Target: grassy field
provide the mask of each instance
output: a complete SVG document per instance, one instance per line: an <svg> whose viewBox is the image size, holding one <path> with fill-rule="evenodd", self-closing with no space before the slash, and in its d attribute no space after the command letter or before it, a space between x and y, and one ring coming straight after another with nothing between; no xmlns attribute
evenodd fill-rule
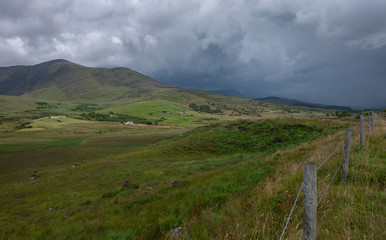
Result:
<svg viewBox="0 0 386 240"><path fill-rule="evenodd" d="M2 236L9 238L74 238L79 235L88 238L152 238L166 236L168 231L189 221L199 212L212 208L223 207L229 196L241 194L254 186L256 182L264 181L273 171L274 165L261 165L258 159L279 149L291 148L299 144L339 130L326 122L309 121L302 125L296 120L275 120L261 122L241 121L214 125L187 132L185 128L146 127L142 129L125 127L103 123L92 123L66 119L67 123L57 122L58 126L52 127L46 118L33 124L45 130L35 131L17 131L2 138L4 148L0 159L1 165L1 214ZM230 142L218 146L214 143L227 138ZM129 184L119 190L125 179L129 180ZM27 180L33 173L37 178L33 181ZM262 140L259 144L255 144L256 139ZM247 137L240 139L241 133ZM215 144L207 148L210 143Z"/></svg>
<svg viewBox="0 0 386 240"><path fill-rule="evenodd" d="M205 122L206 123L210 120L214 120L218 119L209 114L204 114L195 112L188 108L184 108L171 103L166 101L146 101L104 109L99 111L101 113L107 113L112 112L116 114L126 114L144 118L148 119L152 121L159 120L158 124L163 125L183 126L185 127L192 126L192 124Z"/></svg>
<svg viewBox="0 0 386 240"><path fill-rule="evenodd" d="M0 127L0 239L168 239L173 237L170 231L177 227L182 227L179 239L269 239L278 238L302 178L302 164L307 161L322 161L343 138L343 129L351 124L358 124L357 120L282 118L258 120L254 117L230 121L236 116L193 112L186 107L163 100L151 100L118 106L104 106L97 104L48 102L37 101L32 105L10 114L14 118L4 118ZM366 149L363 153L358 150L356 134L352 144L354 148L349 181L345 186L335 181L320 209L318 234L320 239L354 239L359 238L378 239L385 234L382 228L385 221L383 204L385 200L384 187L385 170L384 166L386 137L384 120L380 120L372 137L366 143ZM126 114L152 119L166 118L157 125L140 125L124 126L118 122L85 120L68 117L64 119L34 118L16 117L24 111L32 111L35 115L49 109L57 109L77 116L85 111L96 111L102 113ZM318 173L320 189L326 186L341 157L340 152ZM296 208L286 235L287 240L299 237L301 226L301 205ZM205 126L193 128L197 123ZM35 180L28 180L33 175Z"/></svg>
<svg viewBox="0 0 386 240"><path fill-rule="evenodd" d="M12 120L31 119L35 119L45 117L49 115L68 115L78 119L83 114L88 114L93 112L107 114L111 112L144 118L161 125L188 126L207 124L217 120L234 120L240 118L246 118L255 119L262 118L285 117L315 118L326 117L326 113L333 113L328 111L291 106L283 107L282 105L269 103L223 95L213 94L195 90L188 90L169 88L154 91L152 94L110 101L95 101L87 99L59 100L49 100L38 98L19 97L0 95L0 123L5 118ZM169 110L172 113L162 113ZM191 108L194 104L197 108ZM0 130L5 126L0 126Z"/></svg>
<svg viewBox="0 0 386 240"><path fill-rule="evenodd" d="M35 120L30 124L33 128L27 128L19 130L12 130L2 133L0 137L0 182L4 183L11 180L22 181L26 180L35 170L42 171L53 168L62 167L67 167L77 164L92 161L103 156L125 152L143 147L157 142L161 140L173 137L187 130L183 128L162 127L152 126L138 126L134 127L128 126L119 126L118 123L89 121L73 119L55 119L44 118Z"/></svg>

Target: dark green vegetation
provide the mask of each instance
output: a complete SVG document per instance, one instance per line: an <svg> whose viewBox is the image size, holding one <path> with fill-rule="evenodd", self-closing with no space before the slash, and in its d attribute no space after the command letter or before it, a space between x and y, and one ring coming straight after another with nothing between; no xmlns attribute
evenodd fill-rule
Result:
<svg viewBox="0 0 386 240"><path fill-rule="evenodd" d="M290 121L286 120L282 121L278 120L268 120L256 122L247 120L240 120L238 121L214 124L199 128L184 135L177 141L168 145L168 149L174 152L179 151L190 154L199 152L209 154L221 154L246 153L250 152L257 153L272 153L280 149L283 149L289 146L295 146L305 141L311 141L324 135L328 134L341 128L340 126L331 125L327 123L319 123L316 125L299 123L295 120Z"/></svg>
<svg viewBox="0 0 386 240"><path fill-rule="evenodd" d="M226 203L230 197L241 196L259 183L267 180L279 165L274 162L263 162L264 157L280 149L292 148L299 144L304 143L337 131L344 126L334 123L311 120L301 121L293 119L256 121L248 121L244 120L215 124L186 132L183 128L139 127L124 128L110 123L64 119L54 124L47 119L38 123L43 130L27 130L6 133L1 139L2 145L0 160L1 168L0 206L1 236L5 238L24 238L59 239L74 238L93 239L97 238L118 239L136 238L143 239L166 238L170 230L175 227L188 225L206 211L214 211L216 222L221 222L230 210ZM210 238L210 225L208 229L190 229L186 234L191 238ZM181 136L158 142L181 133ZM35 175L35 181L28 180L31 175ZM127 184L122 185L127 178Z"/></svg>
<svg viewBox="0 0 386 240"><path fill-rule="evenodd" d="M216 108L212 108L208 105L198 105L194 103L190 103L192 104L189 104L189 106L192 110L200 112L213 113L222 113L222 111L220 109Z"/></svg>
<svg viewBox="0 0 386 240"><path fill-rule="evenodd" d="M91 112L89 113L82 113L80 116L83 118L87 120L105 121L118 122L123 122L132 121L136 123L143 124L149 123L152 124L152 122L147 120L147 119L134 116L132 116L125 114L106 114Z"/></svg>

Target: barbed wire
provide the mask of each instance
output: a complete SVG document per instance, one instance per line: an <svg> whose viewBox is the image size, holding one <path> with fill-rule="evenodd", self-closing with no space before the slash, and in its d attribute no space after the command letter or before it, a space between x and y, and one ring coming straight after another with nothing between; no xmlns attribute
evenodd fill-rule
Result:
<svg viewBox="0 0 386 240"><path fill-rule="evenodd" d="M339 170L342 167L343 163L343 159L340 164L336 170L334 174L329 183L325 189L318 202L317 201L317 206L319 206L319 205L323 199L328 190L337 174ZM343 142L335 149L333 153L332 153L321 163L317 169L319 169L334 153L345 143ZM360 125L357 125L352 131L352 135L354 135L355 131L360 129ZM301 240L303 235L303 230L301 230L301 234L300 235L299 240ZM355 146L356 148L360 143L360 142ZM376 117L375 115L375 121L376 119L377 115ZM303 183L304 185L304 182Z"/></svg>
<svg viewBox="0 0 386 240"><path fill-rule="evenodd" d="M283 238L285 232L290 220L292 214L297 202L299 197L304 185L304 182L303 182L299 190L296 198L292 208L288 217L284 228L282 233L280 237L280 240Z"/></svg>
<svg viewBox="0 0 386 240"><path fill-rule="evenodd" d="M344 143L343 141L328 157L317 167L317 171L332 155L333 157L333 154L335 154L337 150L341 149L340 148Z"/></svg>
<svg viewBox="0 0 386 240"><path fill-rule="evenodd" d="M292 207L281 235L280 236L280 240L282 240L283 237L287 228L293 212L299 197L304 185L304 180L297 194L297 196ZM337 173L341 167L343 163L343 160L336 170L329 184L323 193L317 204L317 207L321 201L328 190L331 184ZM344 143L344 140L325 160L315 169L317 170L323 166L328 160L329 159L341 148ZM355 131L359 129L359 125L358 125L354 127L352 131L352 136L355 132ZM303 232L302 230L299 240L300 239L301 239Z"/></svg>
<svg viewBox="0 0 386 240"><path fill-rule="evenodd" d="M336 170L333 176L325 190L320 198L320 199L317 204L317 206L318 206L320 202L321 202L329 188L333 181L336 175L343 164L343 160L342 160L340 165L339 166Z"/></svg>

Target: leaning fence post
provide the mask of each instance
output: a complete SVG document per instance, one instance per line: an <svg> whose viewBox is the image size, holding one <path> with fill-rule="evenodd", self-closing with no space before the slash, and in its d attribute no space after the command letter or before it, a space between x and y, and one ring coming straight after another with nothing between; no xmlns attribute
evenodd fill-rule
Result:
<svg viewBox="0 0 386 240"><path fill-rule="evenodd" d="M304 165L304 177L303 200L303 239L310 240L315 240L316 238L317 211L317 185L316 162L309 162Z"/></svg>
<svg viewBox="0 0 386 240"><path fill-rule="evenodd" d="M364 148L364 117L362 114L360 117L360 140L361 150L365 149Z"/></svg>
<svg viewBox="0 0 386 240"><path fill-rule="evenodd" d="M351 129L346 129L344 144L344 152L342 170L342 182L345 182L347 178L349 163L350 148L351 140Z"/></svg>

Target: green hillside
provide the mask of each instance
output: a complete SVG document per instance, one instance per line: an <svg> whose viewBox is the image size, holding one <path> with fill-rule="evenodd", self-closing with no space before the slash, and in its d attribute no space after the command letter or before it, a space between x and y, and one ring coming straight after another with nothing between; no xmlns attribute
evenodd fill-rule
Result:
<svg viewBox="0 0 386 240"><path fill-rule="evenodd" d="M3 99L8 102L12 99L5 95L18 96L29 101L28 106L32 106L37 102L43 102L50 103L51 108L44 108L40 105L38 109L29 108L11 103L9 105L16 105L15 109L8 109L15 113L19 110L18 115L25 115L32 114L42 116L52 113L63 114L82 114L78 105L89 104L97 104L95 110L119 111L126 108L136 110L130 111L132 115L155 121L164 117L158 113L164 111L166 106L161 106L167 102L190 113L186 117L186 122L194 122L200 119L187 117L191 115L207 118L219 118L247 116L258 117L265 115L269 116L281 114L306 114L321 113L321 110L311 110L303 107L289 106L285 107L281 105L254 100L190 89L184 89L163 84L127 68L92 68L83 66L64 60L55 60L31 66L0 67L0 101ZM175 124L181 121L181 116L169 115L163 124ZM155 107L148 106L149 102L158 102ZM136 108L137 105L129 106L134 103L140 104L141 108ZM16 103L25 100L17 100L13 98ZM84 113L92 109L84 109ZM142 110L142 107L149 110ZM149 117L149 113L154 115Z"/></svg>
<svg viewBox="0 0 386 240"><path fill-rule="evenodd" d="M37 97L41 99L61 100L76 99L87 99L99 101L113 100L130 97L138 96L152 91L159 88L168 88L169 86L162 84L132 70L127 68L115 68L111 69L99 68L91 68L82 66L63 60L54 60L32 66L24 66L4 67L0 68L0 94L18 96L22 96Z"/></svg>

